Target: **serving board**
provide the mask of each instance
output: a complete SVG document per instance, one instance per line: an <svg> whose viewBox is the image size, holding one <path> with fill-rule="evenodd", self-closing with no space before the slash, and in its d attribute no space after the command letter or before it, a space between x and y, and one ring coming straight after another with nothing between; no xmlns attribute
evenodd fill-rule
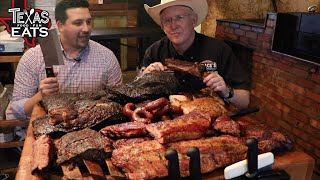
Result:
<svg viewBox="0 0 320 180"><path fill-rule="evenodd" d="M311 180L315 162L313 158L307 154L300 150L294 150L280 155L275 155L275 162L273 165L273 169L283 169L291 176L291 180ZM117 168L113 166L110 159L106 159L106 166L101 166L93 162L89 161L84 161L87 169L86 173L81 172L81 170L76 165L73 169L67 166L62 166L63 175L72 179L80 178L85 179L126 179L124 174ZM21 180L19 179L37 180L44 178L31 174L32 160L33 142L36 140L34 139L31 122L38 117L45 115L45 111L39 106L35 106L28 126L27 133L16 176L16 179ZM223 169L219 169L211 173L203 175L202 179L223 179ZM45 179L61 179L61 176L55 176L49 174Z"/></svg>

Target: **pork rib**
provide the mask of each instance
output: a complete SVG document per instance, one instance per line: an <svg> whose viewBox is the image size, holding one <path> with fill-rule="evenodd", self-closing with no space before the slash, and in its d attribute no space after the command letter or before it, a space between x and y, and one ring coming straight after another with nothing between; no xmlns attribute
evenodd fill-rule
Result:
<svg viewBox="0 0 320 180"><path fill-rule="evenodd" d="M165 145L160 144L158 141L152 140L142 142L131 146L127 146L114 150L112 154L112 163L124 171L129 179L146 179L159 178L167 176L168 172L167 168L168 162L165 158L164 155L167 150L171 148L178 150L181 177L189 176L189 158L186 154L187 150L192 147L199 147L200 153L201 169L201 173L205 173L210 172L220 167L223 167L246 158L247 147L245 146L239 138L227 136L223 137L217 137L205 138L194 140L176 142Z"/></svg>
<svg viewBox="0 0 320 180"><path fill-rule="evenodd" d="M161 143L166 143L180 140L197 139L202 137L209 128L210 126L210 117L208 113L200 111L193 111L188 114L180 116L172 120L167 121L163 121L155 123L149 124L146 127L147 131L157 140Z"/></svg>

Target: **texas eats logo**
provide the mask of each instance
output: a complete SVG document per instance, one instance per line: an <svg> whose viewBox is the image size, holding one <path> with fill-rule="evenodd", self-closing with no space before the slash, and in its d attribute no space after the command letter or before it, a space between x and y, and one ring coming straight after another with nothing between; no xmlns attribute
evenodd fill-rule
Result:
<svg viewBox="0 0 320 180"><path fill-rule="evenodd" d="M44 37L48 36L48 30L51 26L51 20L47 11L39 9L35 9L27 7L27 0L24 0L22 8L15 5L19 4L13 0L11 2L11 8L8 9L8 13L11 14L11 17L0 17L0 21L6 26L6 30L10 33L12 37L20 37L24 38L26 44L33 47L36 45L35 42L36 37ZM15 0L18 1L20 0Z"/></svg>

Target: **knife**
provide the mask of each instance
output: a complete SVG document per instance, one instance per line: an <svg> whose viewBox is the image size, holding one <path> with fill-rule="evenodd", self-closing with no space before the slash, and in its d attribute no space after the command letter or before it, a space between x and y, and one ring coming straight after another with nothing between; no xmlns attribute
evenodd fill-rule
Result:
<svg viewBox="0 0 320 180"><path fill-rule="evenodd" d="M229 114L229 117L232 119L244 116L249 114L252 113L258 112L260 109L259 107L247 107L249 108L245 108L231 114Z"/></svg>
<svg viewBox="0 0 320 180"><path fill-rule="evenodd" d="M39 43L41 48L45 64L46 73L47 77L55 77L53 70L53 65L64 65L63 55L62 52L59 37L57 33L57 29L51 29L49 30L48 31L48 36L43 38L38 38Z"/></svg>

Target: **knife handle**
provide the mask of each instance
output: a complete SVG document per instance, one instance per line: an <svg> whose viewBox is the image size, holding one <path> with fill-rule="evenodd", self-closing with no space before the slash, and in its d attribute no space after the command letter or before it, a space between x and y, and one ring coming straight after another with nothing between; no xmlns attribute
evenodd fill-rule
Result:
<svg viewBox="0 0 320 180"><path fill-rule="evenodd" d="M202 179L201 174L200 156L200 152L198 148L196 147L190 147L187 152L187 156L191 157L190 158L189 166L190 178L190 179L195 180L200 180Z"/></svg>
<svg viewBox="0 0 320 180"><path fill-rule="evenodd" d="M51 77L55 77L54 70L53 72L53 67L45 67L46 71L46 74L48 78Z"/></svg>
<svg viewBox="0 0 320 180"><path fill-rule="evenodd" d="M177 151L173 149L169 149L165 154L165 157L168 161L168 179L173 180L179 180L181 178L180 173L179 162L178 155Z"/></svg>
<svg viewBox="0 0 320 180"><path fill-rule="evenodd" d="M257 139L253 138L251 138L246 141L246 144L248 148L247 156L248 166L248 172L244 175L249 178L253 178L257 175L258 165L258 143Z"/></svg>

